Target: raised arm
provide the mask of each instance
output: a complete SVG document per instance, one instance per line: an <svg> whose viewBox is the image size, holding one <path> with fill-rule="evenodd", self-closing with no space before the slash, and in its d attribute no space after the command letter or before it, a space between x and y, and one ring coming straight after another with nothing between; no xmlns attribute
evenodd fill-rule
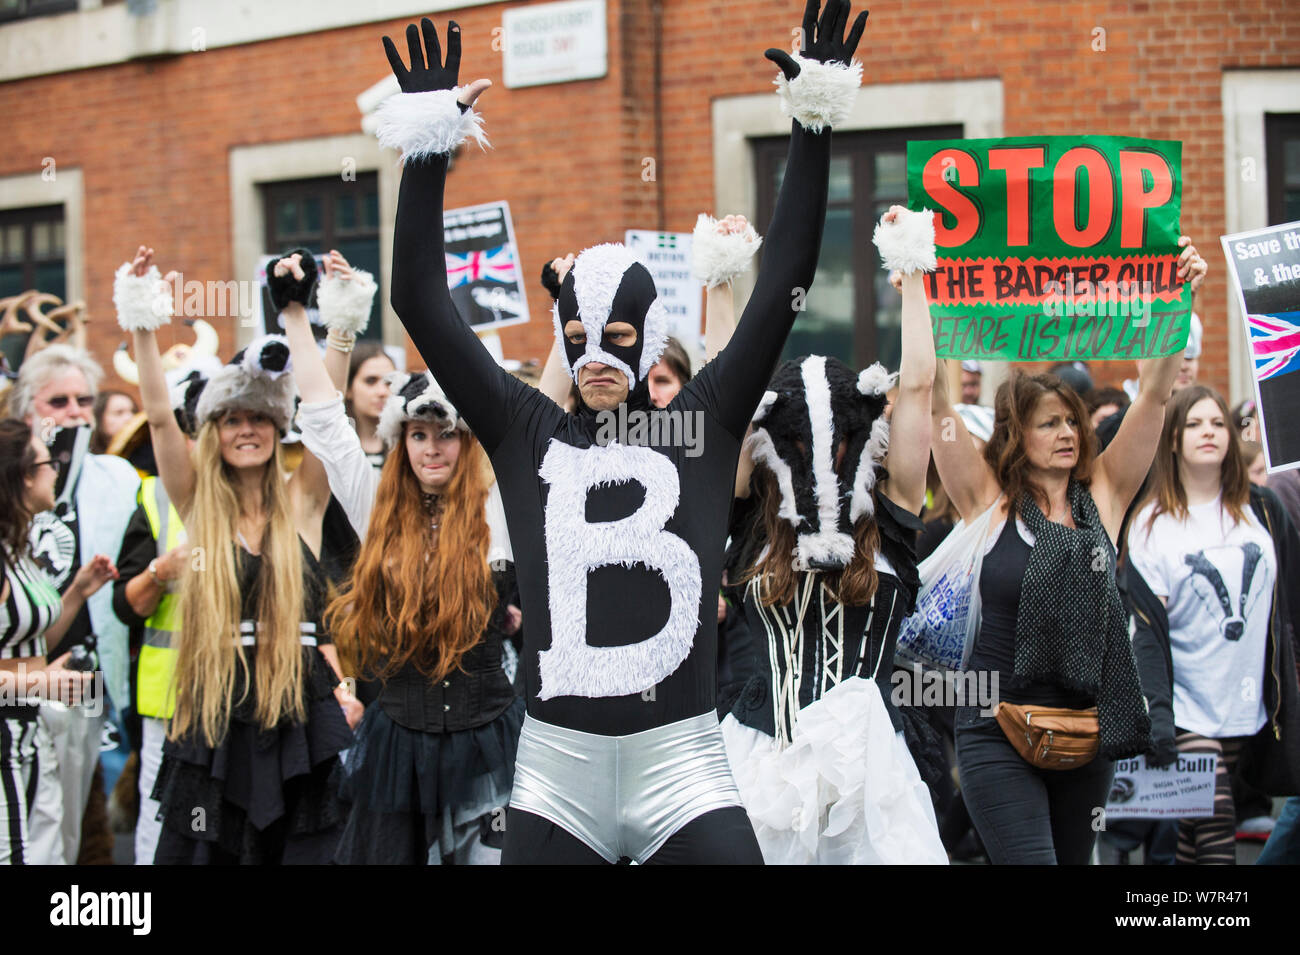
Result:
<svg viewBox="0 0 1300 955"><path fill-rule="evenodd" d="M511 424L509 402L514 386L526 387L503 371L455 309L446 281L446 262L442 227L448 154L468 137L484 143L479 117L469 108L491 81L483 79L457 89L461 46L460 28L452 21L447 31L447 57L443 65L437 33L427 17L418 29L412 24L406 28L410 65L407 69L389 37L384 38L385 51L403 92L387 99L379 108L380 145L401 147L404 163L395 227L391 299L394 308L426 364L451 401L462 413L490 455Z"/></svg>
<svg viewBox="0 0 1300 955"><path fill-rule="evenodd" d="M153 450L159 473L169 498L182 513L187 510L194 489L195 477L187 440L174 416L155 330L169 322L174 308L170 282L176 273L170 272L164 280L152 262L154 250L141 245L131 263L123 263L115 275L114 301L120 326L132 336L143 408L148 420Z"/></svg>
<svg viewBox="0 0 1300 955"><path fill-rule="evenodd" d="M317 300L322 322L328 330L324 364L333 386L340 392L346 391L350 357L358 335L367 329L374 296L377 288L372 276L366 271L352 268L343 255L336 250L331 250L324 260L325 278L321 281L317 294Z"/></svg>
<svg viewBox="0 0 1300 955"><path fill-rule="evenodd" d="M802 53L797 60L782 50L770 49L764 54L779 65L783 110L794 118L786 169L772 220L766 232L766 249L754 290L730 343L699 377L720 423L740 439L767 384L795 319L802 310L815 273L826 212L831 127L847 119L861 79L861 63L850 62L866 23L866 13L860 14L846 38L844 31L850 11L848 0L829 0L818 23L818 0L809 0L802 25Z"/></svg>
<svg viewBox="0 0 1300 955"><path fill-rule="evenodd" d="M1113 441L1098 458L1094 490L1105 523L1113 536L1117 534L1125 512L1140 488L1150 468L1163 425L1166 407L1183 358L1181 351L1168 356L1147 361L1140 369L1140 391L1125 415ZM1209 268L1187 236L1181 236L1178 244L1184 248L1179 260L1179 279L1191 283L1194 300Z"/></svg>
<svg viewBox="0 0 1300 955"><path fill-rule="evenodd" d="M937 361L931 405L931 450L941 482L963 520L968 521L982 513L997 500L999 492L996 476L976 447L962 419L950 399L948 366L953 360Z"/></svg>
<svg viewBox="0 0 1300 955"><path fill-rule="evenodd" d="M727 345L735 332L736 322L733 283L735 277L747 270L762 241L743 215L728 215L719 221L702 212L698 217L692 239L692 276L706 285L705 334L705 363L712 361Z"/></svg>
<svg viewBox="0 0 1300 955"><path fill-rule="evenodd" d="M889 476L882 491L893 501L913 514L919 514L924 503L931 441L930 424L933 384L937 368L931 323L922 274L935 268L933 217L929 212L912 212L895 205L883 217L876 231L876 243L880 249L885 267L902 271L901 359L898 383L898 394L891 416L890 441L885 463Z"/></svg>
<svg viewBox="0 0 1300 955"><path fill-rule="evenodd" d="M562 408L568 410L573 381L566 370L565 363L560 351L560 346L557 340L553 345L542 371L537 389L550 398ZM558 298L563 280L575 262L576 256L572 253L553 259L544 266L542 276L542 283L554 300Z"/></svg>

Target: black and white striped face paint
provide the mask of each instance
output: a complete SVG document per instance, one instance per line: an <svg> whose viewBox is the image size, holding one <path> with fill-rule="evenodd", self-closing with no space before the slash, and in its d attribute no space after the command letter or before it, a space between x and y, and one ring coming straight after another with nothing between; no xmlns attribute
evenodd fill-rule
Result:
<svg viewBox="0 0 1300 955"><path fill-rule="evenodd" d="M780 516L791 523L797 534L793 560L796 570L840 570L851 561L854 551L853 527L859 518L875 513L872 493L888 447L888 425L882 413L891 378L878 363L857 376L837 359L811 356L782 364L754 417L755 427L751 439L755 463L771 470L781 494Z"/></svg>
<svg viewBox="0 0 1300 955"><path fill-rule="evenodd" d="M587 249L578 256L573 267L566 276L553 309L555 328L567 369L576 382L579 369L588 363L598 362L622 371L627 378L629 390L635 388L661 356L668 338L667 315L648 269L621 244L609 243ZM637 330L637 340L633 346L617 346L607 340L605 330L610 322L625 322ZM585 345L569 343L564 333L565 324L574 320L582 322L586 335Z"/></svg>

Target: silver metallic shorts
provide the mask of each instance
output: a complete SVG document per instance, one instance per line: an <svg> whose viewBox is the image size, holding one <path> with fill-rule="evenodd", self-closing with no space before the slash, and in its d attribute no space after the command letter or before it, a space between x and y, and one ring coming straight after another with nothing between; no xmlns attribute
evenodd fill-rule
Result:
<svg viewBox="0 0 1300 955"><path fill-rule="evenodd" d="M556 726L525 716L519 744L510 806L544 818L573 835L611 863L625 856L643 864L676 832L703 813L742 804L732 776L716 714L710 713L625 736L603 736Z"/></svg>

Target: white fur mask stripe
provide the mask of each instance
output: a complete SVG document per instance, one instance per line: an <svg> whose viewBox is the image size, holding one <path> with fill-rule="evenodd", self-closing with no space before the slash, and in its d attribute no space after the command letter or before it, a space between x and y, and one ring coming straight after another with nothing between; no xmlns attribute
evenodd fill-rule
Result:
<svg viewBox="0 0 1300 955"><path fill-rule="evenodd" d="M853 548L852 537L838 530L840 509L838 480L833 467L834 426L829 385L826 375L824 355L805 358L801 368L812 436L812 467L819 528L814 535L801 535L796 550L796 565L808 560L820 560L824 554L842 555L847 545L847 554L851 559Z"/></svg>

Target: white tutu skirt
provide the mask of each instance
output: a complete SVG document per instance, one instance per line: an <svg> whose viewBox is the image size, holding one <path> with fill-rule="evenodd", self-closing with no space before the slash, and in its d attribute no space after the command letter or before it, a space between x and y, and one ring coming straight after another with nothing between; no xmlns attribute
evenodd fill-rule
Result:
<svg viewBox="0 0 1300 955"><path fill-rule="evenodd" d="M798 713L791 744L782 750L777 739L742 724L729 714L721 724L732 772L767 864L947 864L948 858L940 840L929 793L917 770L901 734L896 733L876 683L852 676Z"/></svg>

